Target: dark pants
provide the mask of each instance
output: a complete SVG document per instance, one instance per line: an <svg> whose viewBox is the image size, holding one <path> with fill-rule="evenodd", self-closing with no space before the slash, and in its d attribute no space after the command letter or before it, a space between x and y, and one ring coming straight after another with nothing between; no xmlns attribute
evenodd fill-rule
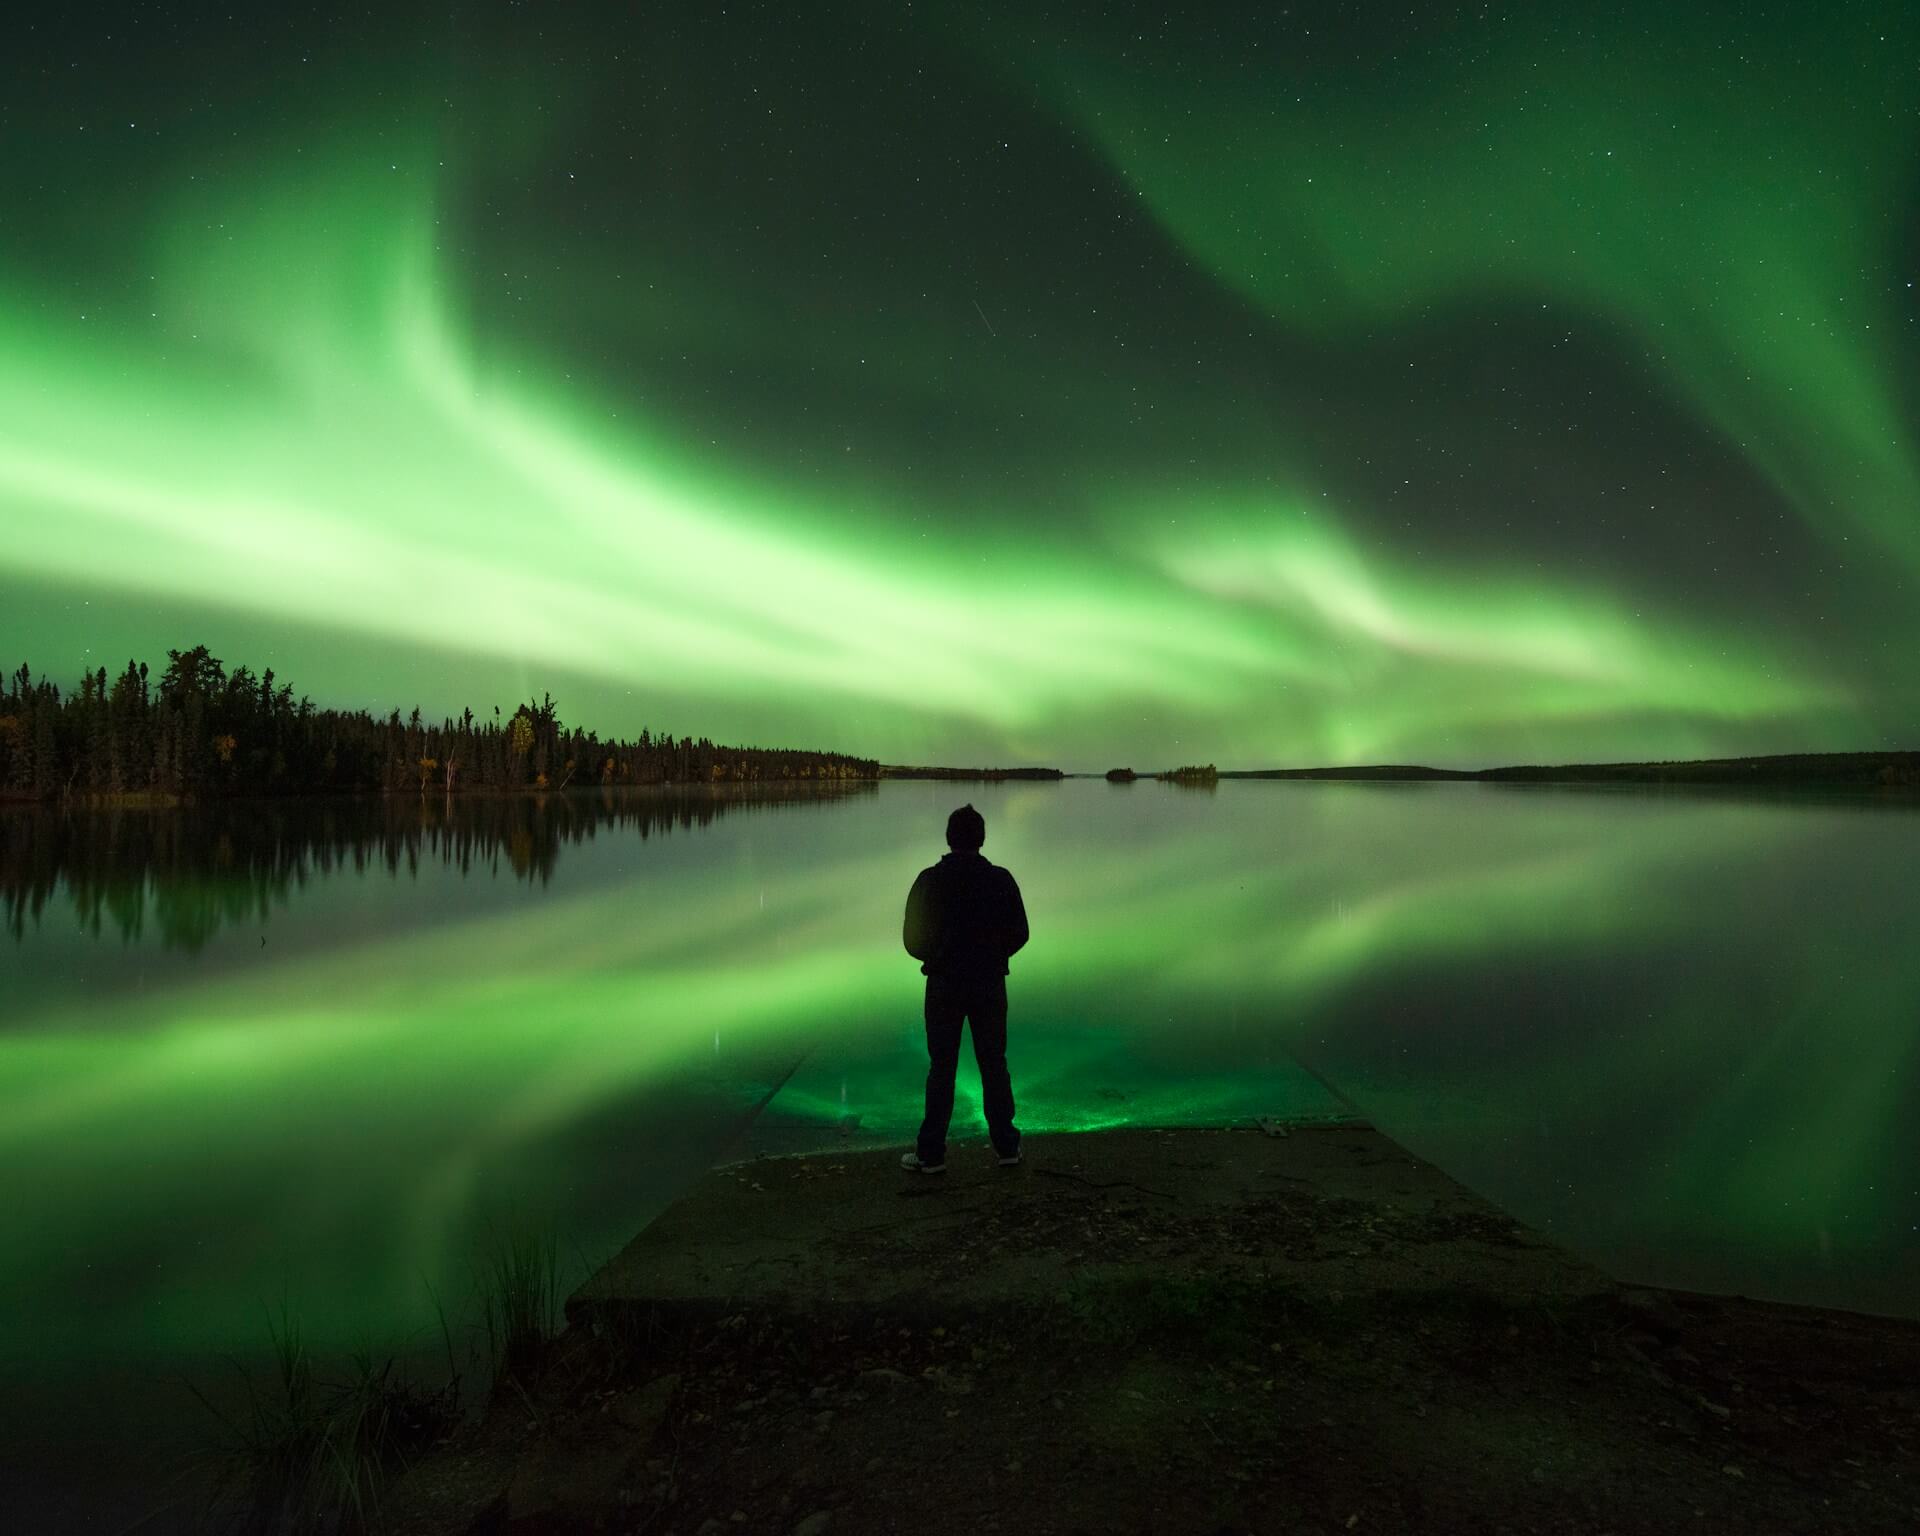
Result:
<svg viewBox="0 0 1920 1536"><path fill-rule="evenodd" d="M926 979L925 1018L930 1065L926 1082L925 1117L918 1136L917 1153L924 1163L944 1162L947 1133L953 1109L955 1081L963 1023L971 1024L974 1052L981 1079L983 1107L993 1145L1000 1155L1010 1155L1019 1148L1020 1135L1014 1124L1015 1105L1006 1060L1007 995L1004 976L969 977L933 974Z"/></svg>

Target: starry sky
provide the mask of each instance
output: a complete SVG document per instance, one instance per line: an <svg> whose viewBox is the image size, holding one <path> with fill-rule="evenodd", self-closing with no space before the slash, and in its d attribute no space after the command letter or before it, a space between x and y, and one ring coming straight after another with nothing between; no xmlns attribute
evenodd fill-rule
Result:
<svg viewBox="0 0 1920 1536"><path fill-rule="evenodd" d="M1452 765L1920 745L1920 293L1920 14L1904 4L1380 7L1350 5L406 5L328 9L71 6L14 25L0 67L0 658L59 678L202 642L334 704L456 713L551 689L568 721L929 762L1263 766L1374 760Z"/></svg>

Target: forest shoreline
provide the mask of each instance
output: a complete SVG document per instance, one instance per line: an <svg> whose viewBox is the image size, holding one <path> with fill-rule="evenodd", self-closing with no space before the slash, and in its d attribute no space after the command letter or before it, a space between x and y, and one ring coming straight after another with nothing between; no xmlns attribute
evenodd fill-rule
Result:
<svg viewBox="0 0 1920 1536"><path fill-rule="evenodd" d="M256 675L246 664L232 667L200 646L167 652L167 666L158 672L131 658L116 678L104 666L82 673L79 689L66 689L23 664L0 684L0 790L44 801L82 795L216 798L397 791L538 790L672 783L874 779L878 761L810 749L718 745L710 739L640 731L637 738L610 737L563 723L550 693L488 716L467 709L434 723L416 706L409 715L319 707L267 668Z"/></svg>
<svg viewBox="0 0 1920 1536"><path fill-rule="evenodd" d="M628 793L664 793L694 795L712 792L729 792L746 796L763 791L770 799L798 789L853 790L879 783L879 779L858 777L665 781L605 784L597 782L553 787L435 786L424 789L351 789L210 795L174 794L148 791L113 793L86 792L45 796L0 789L0 806L41 807L90 811L143 810L185 810L244 806L335 805L355 803L506 801L549 801Z"/></svg>
<svg viewBox="0 0 1920 1536"><path fill-rule="evenodd" d="M732 745L642 729L636 738L607 737L563 722L550 694L478 717L471 708L434 724L416 706L409 715L318 707L268 670L232 667L201 646L169 652L159 673L131 658L116 678L104 666L82 674L79 689L64 688L23 665L0 681L0 802L55 803L105 809L165 809L208 799L330 797L345 794L545 793L598 788L920 780L963 782L1056 782L1083 774L1042 766L984 767L896 764L834 751ZM1138 774L1130 767L1107 770L1108 781L1123 784L1149 777L1185 788L1213 789L1221 779L1431 783L1737 785L1771 788L1920 790L1920 751L1882 750L1655 761L1514 765L1469 769L1393 764L1221 770L1209 762Z"/></svg>
<svg viewBox="0 0 1920 1536"><path fill-rule="evenodd" d="M1481 769L1447 769L1418 765L1373 765L1242 770L1193 767L1158 771L1108 770L1104 775L1045 767L973 768L883 764L836 754L764 749L709 749L822 760L824 771L781 776L593 779L555 784L430 783L215 793L49 789L44 791L0 785L0 805L55 805L86 810L179 809L210 803L337 801L349 799L542 797L630 789L685 791L867 784L889 780L913 782L1058 782L1104 778L1111 783L1162 782L1188 788L1211 788L1223 781L1573 786L1748 787L1772 790L1850 790L1902 794L1920 790L1920 751L1776 755L1745 758L1559 765L1519 765Z"/></svg>

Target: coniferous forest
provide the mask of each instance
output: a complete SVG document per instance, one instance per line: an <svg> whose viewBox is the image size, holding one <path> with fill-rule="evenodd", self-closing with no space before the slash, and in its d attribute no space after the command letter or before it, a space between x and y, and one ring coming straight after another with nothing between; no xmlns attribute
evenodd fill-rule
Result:
<svg viewBox="0 0 1920 1536"><path fill-rule="evenodd" d="M102 667L67 692L22 664L0 691L0 792L12 798L151 797L162 800L242 795L543 790L570 787L875 779L878 761L819 751L717 746L709 740L641 732L637 740L607 739L561 722L550 696L481 719L470 710L430 725L416 707L408 716L318 708L267 669L257 675L243 664L230 670L203 645L187 651L169 650L166 670L153 678L146 663L129 662L115 679Z"/></svg>

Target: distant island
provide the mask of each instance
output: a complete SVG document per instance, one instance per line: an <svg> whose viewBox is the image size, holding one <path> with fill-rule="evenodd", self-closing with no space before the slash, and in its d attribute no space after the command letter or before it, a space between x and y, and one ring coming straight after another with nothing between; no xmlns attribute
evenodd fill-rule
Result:
<svg viewBox="0 0 1920 1536"><path fill-rule="evenodd" d="M1776 755L1698 760L1499 767L1475 770L1442 769L1416 765L1386 765L1222 771L1218 778L1362 781L1463 781L1505 783L1562 783L1577 784L1644 783L1722 785L1730 784L1920 788L1920 751Z"/></svg>
<svg viewBox="0 0 1920 1536"><path fill-rule="evenodd" d="M1213 764L1201 765L1189 765L1155 774L1156 780L1192 787L1214 787L1220 775Z"/></svg>
<svg viewBox="0 0 1920 1536"><path fill-rule="evenodd" d="M1191 787L1209 787L1215 785L1220 775L1214 766L1210 764L1202 766L1188 765L1147 775L1157 781L1173 783ZM1111 783L1133 783L1142 776L1130 767L1109 769L1104 776Z"/></svg>
<svg viewBox="0 0 1920 1536"><path fill-rule="evenodd" d="M34 800L58 798L157 804L235 795L562 790L570 787L872 780L881 776L879 762L821 750L718 746L707 739L642 733L634 741L563 726L550 695L479 720L469 708L458 718L428 724L417 707L407 717L317 708L267 669L257 676L244 664L230 670L204 646L168 651L168 665L157 678L134 660L111 682L105 668L83 674L78 691L66 691L22 665L0 691L0 797Z"/></svg>
<svg viewBox="0 0 1920 1536"><path fill-rule="evenodd" d="M1062 769L1044 767L981 768L893 765L881 765L878 777L890 779L975 781L996 782L1010 780L1041 781L1057 781L1067 777Z"/></svg>

